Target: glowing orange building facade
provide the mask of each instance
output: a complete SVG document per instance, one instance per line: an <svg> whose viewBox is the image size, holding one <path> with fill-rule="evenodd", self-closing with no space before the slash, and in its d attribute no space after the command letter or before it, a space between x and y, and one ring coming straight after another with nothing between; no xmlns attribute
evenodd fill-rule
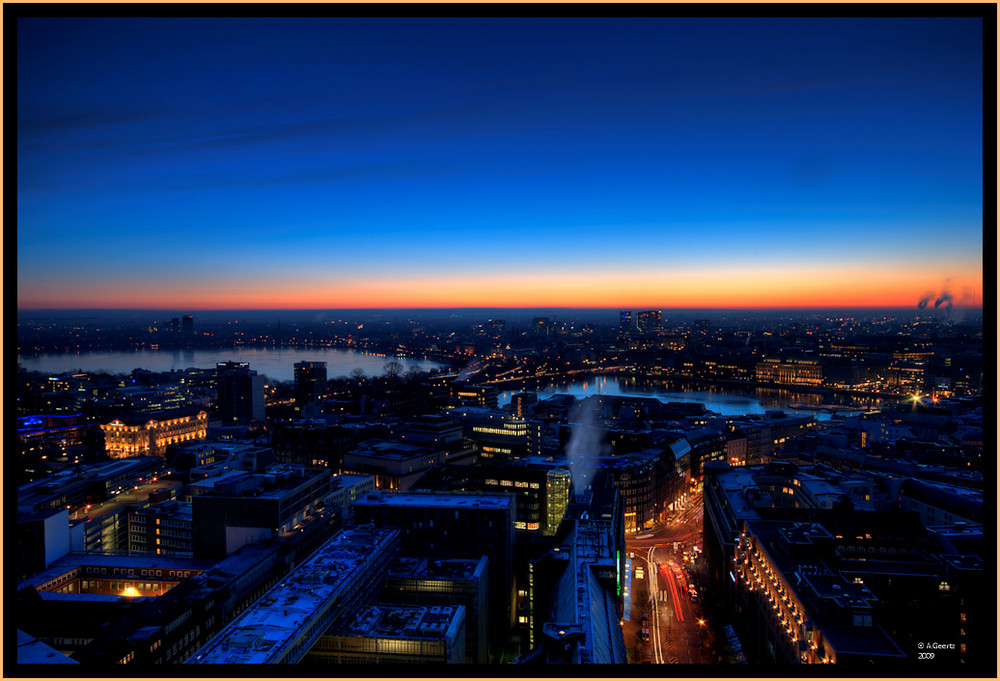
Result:
<svg viewBox="0 0 1000 681"><path fill-rule="evenodd" d="M101 427L104 433L106 451L111 459L118 459L139 456L164 456L168 445L206 437L209 417L205 411L172 413L166 412L152 415L144 415L144 421L129 423L122 419L118 419Z"/></svg>

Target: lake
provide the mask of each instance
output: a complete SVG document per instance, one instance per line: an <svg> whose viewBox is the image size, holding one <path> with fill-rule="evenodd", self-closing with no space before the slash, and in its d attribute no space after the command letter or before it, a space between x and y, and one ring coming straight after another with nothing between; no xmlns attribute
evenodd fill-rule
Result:
<svg viewBox="0 0 1000 681"><path fill-rule="evenodd" d="M384 364L394 359L403 365L405 373L414 367L429 370L441 367L441 363L423 359L393 357L350 350L327 348L300 349L294 348L258 348L246 347L227 349L191 349L42 354L35 356L18 356L18 362L28 370L54 374L78 370L90 372L103 371L113 374L129 374L137 368L158 372L196 368L214 368L218 362L232 361L249 363L250 369L277 381L293 381L293 364L304 361L326 361L328 378L347 376L356 368L361 368L367 376L378 376L384 374Z"/></svg>
<svg viewBox="0 0 1000 681"><path fill-rule="evenodd" d="M779 410L790 414L813 415L818 420L830 420L831 412L821 410L826 405L834 405L842 407L856 407L856 411L839 411L843 414L855 414L878 404L875 400L855 400L826 395L785 390L728 387L707 389L702 386L693 387L682 382L666 382L653 386L638 385L634 381L613 376L594 376L574 381L550 383L537 390L526 389L537 394L541 400L556 394L571 394L579 399L592 395L655 397L664 402L695 402L704 404L706 409L725 416L752 415L762 415L768 411ZM509 404L512 395L520 390L500 392L499 401L500 406Z"/></svg>

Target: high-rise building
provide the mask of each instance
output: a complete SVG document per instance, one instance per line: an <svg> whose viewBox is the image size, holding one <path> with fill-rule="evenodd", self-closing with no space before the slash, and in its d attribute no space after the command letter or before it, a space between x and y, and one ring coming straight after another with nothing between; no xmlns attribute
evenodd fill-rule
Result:
<svg viewBox="0 0 1000 681"><path fill-rule="evenodd" d="M190 337L194 335L193 315L185 315L182 319L182 331L184 336Z"/></svg>
<svg viewBox="0 0 1000 681"><path fill-rule="evenodd" d="M620 313L620 317L619 330L626 333L634 329L632 312L629 310L622 310Z"/></svg>
<svg viewBox="0 0 1000 681"><path fill-rule="evenodd" d="M217 409L220 420L225 424L236 422L263 421L265 417L264 402L264 377L249 369L248 362L217 362L216 383L218 398Z"/></svg>
<svg viewBox="0 0 1000 681"><path fill-rule="evenodd" d="M297 407L318 399L325 394L327 382L327 371L326 362L310 361L294 363L294 394Z"/></svg>
<svg viewBox="0 0 1000 681"><path fill-rule="evenodd" d="M650 333L660 328L661 324L661 310L646 310L638 313L636 321L636 325L638 330L643 333Z"/></svg>

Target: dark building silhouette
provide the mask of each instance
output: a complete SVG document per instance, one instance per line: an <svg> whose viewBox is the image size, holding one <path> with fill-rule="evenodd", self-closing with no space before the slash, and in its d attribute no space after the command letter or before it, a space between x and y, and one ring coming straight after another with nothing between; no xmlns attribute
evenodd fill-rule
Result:
<svg viewBox="0 0 1000 681"><path fill-rule="evenodd" d="M249 364L229 361L217 363L216 374L216 384L218 399L217 407L218 415L223 424L263 421L265 417L264 402L264 377L249 369Z"/></svg>
<svg viewBox="0 0 1000 681"><path fill-rule="evenodd" d="M294 393L296 405L300 407L309 402L319 399L325 394L327 382L327 362L309 361L294 363Z"/></svg>

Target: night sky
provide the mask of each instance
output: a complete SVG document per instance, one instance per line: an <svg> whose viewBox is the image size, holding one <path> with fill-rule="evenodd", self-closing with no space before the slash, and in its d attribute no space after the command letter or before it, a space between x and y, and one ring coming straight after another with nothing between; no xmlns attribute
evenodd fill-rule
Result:
<svg viewBox="0 0 1000 681"><path fill-rule="evenodd" d="M958 304L981 303L983 265L983 20L976 18L349 19L348 18L17 19L17 308L329 309L387 307L782 307L903 306L946 293Z"/></svg>

